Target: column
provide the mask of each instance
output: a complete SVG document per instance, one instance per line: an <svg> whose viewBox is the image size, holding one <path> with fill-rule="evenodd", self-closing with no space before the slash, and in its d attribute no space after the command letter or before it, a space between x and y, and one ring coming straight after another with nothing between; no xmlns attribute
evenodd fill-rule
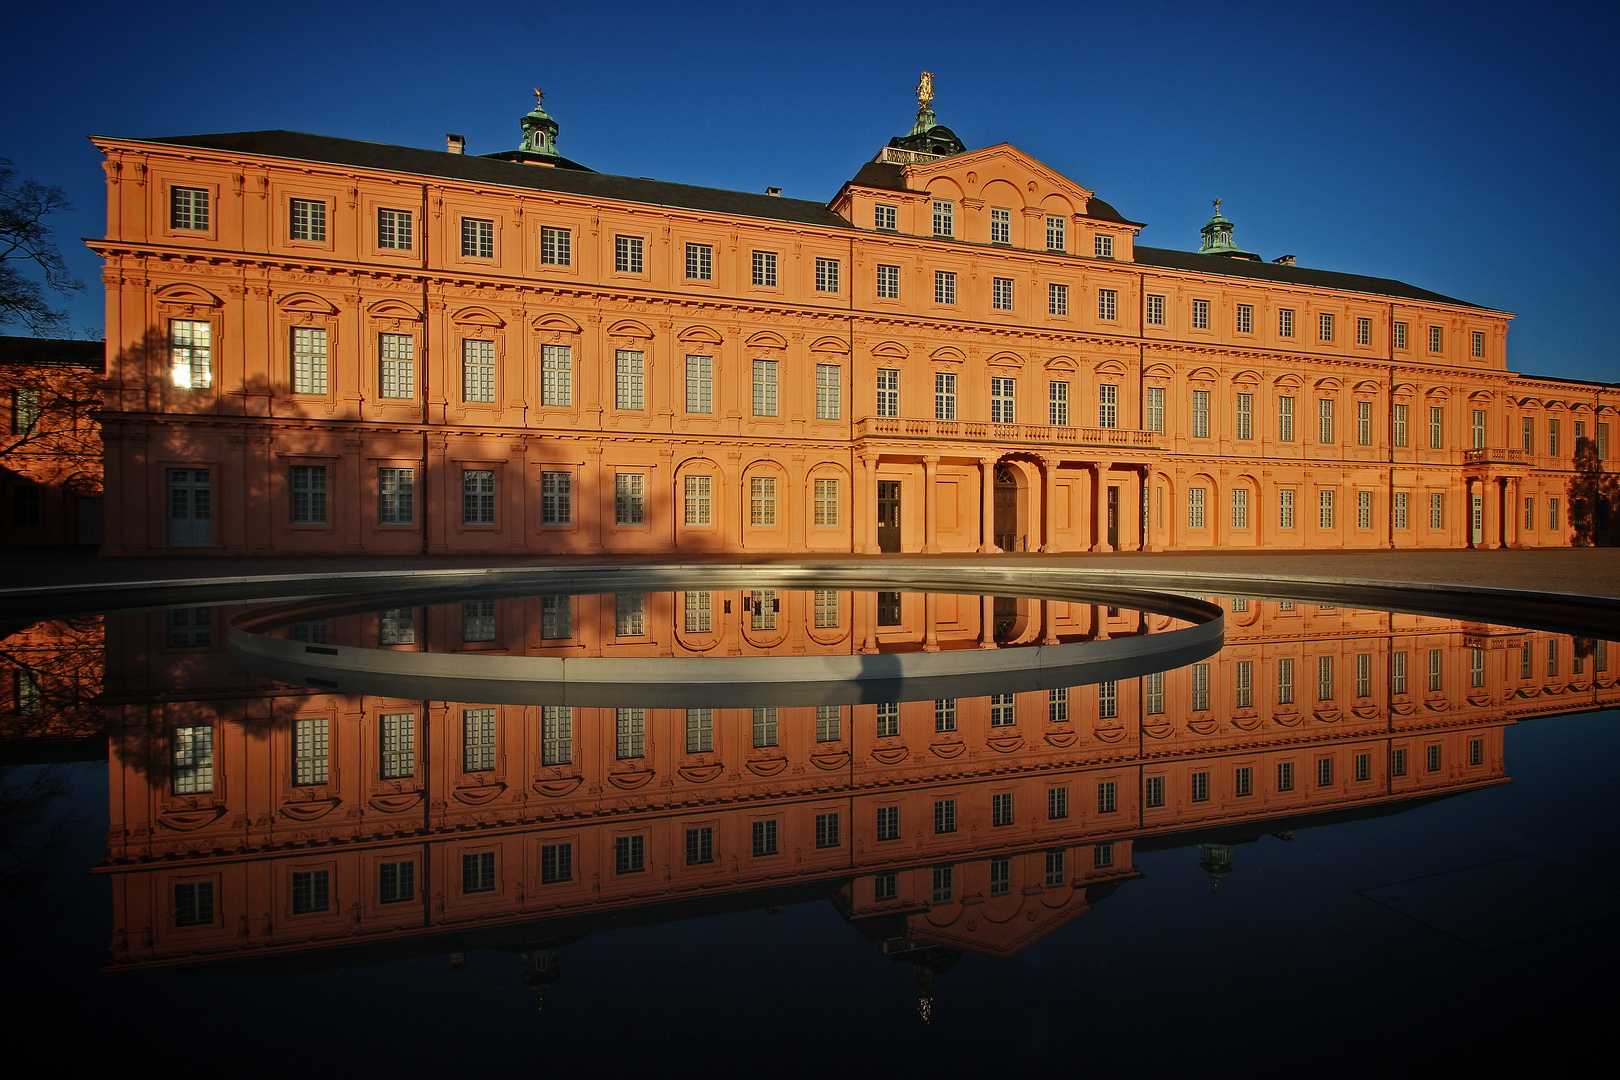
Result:
<svg viewBox="0 0 1620 1080"><path fill-rule="evenodd" d="M1143 466L1140 471L1139 502L1137 509L1142 526L1141 551L1155 551L1159 549L1154 536L1151 499L1152 492L1151 477L1151 467Z"/></svg>
<svg viewBox="0 0 1620 1080"><path fill-rule="evenodd" d="M1048 600L1041 600L1042 610L1043 631L1041 641L1043 645L1055 645L1060 643L1055 626L1056 618L1054 608L1054 601Z"/></svg>
<svg viewBox="0 0 1620 1080"><path fill-rule="evenodd" d="M1109 640L1110 636L1106 626L1106 619L1107 607L1103 605L1093 605L1092 612L1094 635L1094 640L1100 641Z"/></svg>
<svg viewBox="0 0 1620 1080"><path fill-rule="evenodd" d="M936 593L930 592L924 594L924 609L925 631L923 651L928 652L936 652L940 649L937 633L937 624L938 616L937 607L938 597Z"/></svg>
<svg viewBox="0 0 1620 1080"><path fill-rule="evenodd" d="M937 455L923 457L924 473L923 498L923 510L925 525L925 541L922 549L922 553L936 553L940 551L937 536L937 505L936 482L937 470L940 459ZM930 634L933 627L930 622Z"/></svg>
<svg viewBox="0 0 1620 1080"><path fill-rule="evenodd" d="M1481 546L1486 549L1497 548L1500 544L1504 528L1501 521L1502 501L1502 487L1497 480L1480 480L1480 489L1483 496L1483 533Z"/></svg>
<svg viewBox="0 0 1620 1080"><path fill-rule="evenodd" d="M1057 538L1057 532L1054 512L1056 504L1056 475L1058 460L1052 457L1042 457L1042 464L1044 475L1043 516L1044 524L1043 537L1044 543L1038 550L1049 553L1057 553L1061 551L1061 545Z"/></svg>
<svg viewBox="0 0 1620 1080"><path fill-rule="evenodd" d="M985 458L980 460L982 488L981 532L982 542L979 551L983 553L1001 553L996 543L994 530L995 526L995 458ZM994 647L993 633L989 647Z"/></svg>
<svg viewBox="0 0 1620 1080"><path fill-rule="evenodd" d="M858 553L875 553L878 549L876 538L877 527L876 478L878 455L868 454L861 457L863 468L860 474L864 479L864 494L858 495L859 503L857 510L855 548Z"/></svg>
<svg viewBox="0 0 1620 1080"><path fill-rule="evenodd" d="M994 629L994 596L986 595L981 598L981 624L980 645L981 649L992 649L996 648Z"/></svg>
<svg viewBox="0 0 1620 1080"><path fill-rule="evenodd" d="M1107 506L1106 502L1107 488L1107 475L1113 463L1106 461L1100 461L1094 464L1093 519L1095 530L1095 541L1091 549L1094 552L1109 552L1113 550L1107 539Z"/></svg>
<svg viewBox="0 0 1620 1080"><path fill-rule="evenodd" d="M593 553L604 551L605 517L610 521L615 513L615 492L604 490L604 475L602 467L603 448L599 445L585 447L586 459L584 465L583 489L587 497L594 501L594 509L589 511L589 519L585 524L587 551Z"/></svg>

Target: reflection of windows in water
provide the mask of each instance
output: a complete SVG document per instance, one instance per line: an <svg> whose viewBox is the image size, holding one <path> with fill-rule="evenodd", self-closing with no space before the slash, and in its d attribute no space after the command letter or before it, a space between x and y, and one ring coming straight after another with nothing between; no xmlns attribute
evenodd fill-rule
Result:
<svg viewBox="0 0 1620 1080"><path fill-rule="evenodd" d="M991 694L991 727L1012 726L1015 722L1015 694Z"/></svg>
<svg viewBox="0 0 1620 1080"><path fill-rule="evenodd" d="M323 620L294 623L288 630L289 641L317 644L325 644L327 640L327 622Z"/></svg>
<svg viewBox="0 0 1620 1080"><path fill-rule="evenodd" d="M572 637L572 595L547 595L541 597L541 636L543 640L566 639Z"/></svg>
<svg viewBox="0 0 1620 1080"><path fill-rule="evenodd" d="M381 779L402 779L414 776L415 756L414 749L415 713L393 713L381 715L380 738Z"/></svg>
<svg viewBox="0 0 1620 1080"><path fill-rule="evenodd" d="M491 851L466 854L462 857L462 890L465 893L486 892L495 890L495 853Z"/></svg>
<svg viewBox="0 0 1620 1080"><path fill-rule="evenodd" d="M751 614L750 626L752 630L773 630L777 628L777 614L780 608L780 601L775 590L757 590L752 592L749 607Z"/></svg>
<svg viewBox="0 0 1620 1080"><path fill-rule="evenodd" d="M207 646L211 644L212 632L212 612L209 607L173 609L168 612L168 643L171 648L176 647Z"/></svg>
<svg viewBox="0 0 1620 1080"><path fill-rule="evenodd" d="M1248 796L1253 794L1252 777L1252 767L1245 766L1234 769L1234 793L1238 796Z"/></svg>
<svg viewBox="0 0 1620 1080"><path fill-rule="evenodd" d="M841 622L839 594L836 590L816 590L814 599L815 611L815 627L820 628L837 628Z"/></svg>
<svg viewBox="0 0 1620 1080"><path fill-rule="evenodd" d="M753 708L753 744L755 748L772 747L778 745L778 709L774 707Z"/></svg>
<svg viewBox="0 0 1620 1080"><path fill-rule="evenodd" d="M1145 712L1150 715L1156 715L1164 713L1164 672L1156 672L1143 677L1143 688Z"/></svg>
<svg viewBox="0 0 1620 1080"><path fill-rule="evenodd" d="M413 644L415 640L414 629L414 608L398 608L382 611L379 615L379 644L387 645Z"/></svg>
<svg viewBox="0 0 1620 1080"><path fill-rule="evenodd" d="M936 903L949 902L954 901L954 867L935 867L932 872L932 901Z"/></svg>
<svg viewBox="0 0 1620 1080"><path fill-rule="evenodd" d="M817 742L832 742L841 740L841 706L817 706L816 731Z"/></svg>
<svg viewBox="0 0 1620 1080"><path fill-rule="evenodd" d="M878 592L877 597L877 626L898 626L902 624L901 611L901 594L897 592Z"/></svg>
<svg viewBox="0 0 1620 1080"><path fill-rule="evenodd" d="M1278 763L1277 772L1277 791L1292 791L1294 786L1293 773L1293 764L1289 762Z"/></svg>
<svg viewBox="0 0 1620 1080"><path fill-rule="evenodd" d="M1068 688L1054 688L1049 691L1049 722L1054 723L1068 722Z"/></svg>
<svg viewBox="0 0 1620 1080"><path fill-rule="evenodd" d="M464 758L463 771L468 773L489 771L495 768L495 735L496 713L495 708L464 709Z"/></svg>
<svg viewBox="0 0 1620 1080"><path fill-rule="evenodd" d="M379 867L379 903L391 903L411 900L415 898L414 885L414 861L382 862Z"/></svg>
<svg viewBox="0 0 1620 1080"><path fill-rule="evenodd" d="M755 857L778 854L778 821L770 820L756 821L752 823L752 852Z"/></svg>
<svg viewBox="0 0 1620 1080"><path fill-rule="evenodd" d="M957 827L957 803L955 799L936 800L934 807L934 827L936 835L955 832Z"/></svg>
<svg viewBox="0 0 1620 1080"><path fill-rule="evenodd" d="M1106 681L1098 684L1098 712L1099 718L1117 718L1117 681Z"/></svg>
<svg viewBox="0 0 1620 1080"><path fill-rule="evenodd" d="M572 843L542 845L541 852L541 883L546 884L572 881Z"/></svg>
<svg viewBox="0 0 1620 1080"><path fill-rule="evenodd" d="M572 759L572 747L573 709L568 706L542 706L542 765L559 765L570 764Z"/></svg>
<svg viewBox="0 0 1620 1080"><path fill-rule="evenodd" d="M1010 892L1010 873L1011 859L1006 857L999 857L989 861L989 891L991 896L1004 895Z"/></svg>
<svg viewBox="0 0 1620 1080"><path fill-rule="evenodd" d="M620 593L615 595L615 617L616 637L643 636L645 632L645 595L641 593Z"/></svg>
<svg viewBox="0 0 1620 1080"><path fill-rule="evenodd" d="M1114 866L1114 852L1112 843L1094 845L1094 868L1105 868Z"/></svg>
<svg viewBox="0 0 1620 1080"><path fill-rule="evenodd" d="M898 872L888 872L875 875L873 879L874 885L874 900L880 900L894 899L897 895L898 889Z"/></svg>
<svg viewBox="0 0 1620 1080"><path fill-rule="evenodd" d="M992 795L992 826L1005 826L1013 824L1014 817L1013 804L1013 795L1009 793L998 793Z"/></svg>
<svg viewBox="0 0 1620 1080"><path fill-rule="evenodd" d="M841 843L840 826L840 815L834 812L815 815L815 826L816 844L817 848L839 847Z"/></svg>
<svg viewBox="0 0 1620 1080"><path fill-rule="evenodd" d="M616 712L616 757L620 760L645 757L645 710L641 708L618 708Z"/></svg>
<svg viewBox="0 0 1620 1080"><path fill-rule="evenodd" d="M1391 759L1391 771L1393 776L1399 777L1407 775L1406 752L1405 748L1397 748L1392 750Z"/></svg>
<svg viewBox="0 0 1620 1080"><path fill-rule="evenodd" d="M1144 778L1144 805L1150 808L1164 806L1164 791L1165 781L1163 775Z"/></svg>
<svg viewBox="0 0 1620 1080"><path fill-rule="evenodd" d="M900 806L879 806L876 810L876 827L877 839L881 841L898 839L900 834Z"/></svg>
<svg viewBox="0 0 1620 1080"><path fill-rule="evenodd" d="M1061 851L1046 852L1045 861L1045 884L1049 887L1056 887L1064 884L1065 870L1065 853Z"/></svg>
<svg viewBox="0 0 1620 1080"><path fill-rule="evenodd" d="M1370 753L1358 753L1354 759L1354 773L1356 781L1365 781L1370 779Z"/></svg>
<svg viewBox="0 0 1620 1080"><path fill-rule="evenodd" d="M957 727L957 698L935 699L935 718L936 732L954 732Z"/></svg>
<svg viewBox="0 0 1620 1080"><path fill-rule="evenodd" d="M686 710L686 753L706 753L713 751L713 710L705 708Z"/></svg>
<svg viewBox="0 0 1620 1080"><path fill-rule="evenodd" d="M701 865L710 863L714 861L713 844L714 831L712 827L689 828L685 831L686 845L686 865Z"/></svg>
<svg viewBox="0 0 1620 1080"><path fill-rule="evenodd" d="M1048 789L1048 814L1049 820L1060 820L1068 817L1068 797L1069 793L1067 787L1054 787Z"/></svg>
<svg viewBox="0 0 1620 1080"><path fill-rule="evenodd" d="M641 835L615 837L615 873L620 874L642 872L645 868L645 836Z"/></svg>
<svg viewBox="0 0 1620 1080"><path fill-rule="evenodd" d="M896 701L877 704L877 735L881 737L898 736L899 705Z"/></svg>
<svg viewBox="0 0 1620 1080"><path fill-rule="evenodd" d="M495 601L476 601L463 603L463 642L480 642L496 640Z"/></svg>
<svg viewBox="0 0 1620 1080"><path fill-rule="evenodd" d="M1018 598L996 596L993 602L994 632L996 639L1003 640L1011 637L1018 618Z"/></svg>

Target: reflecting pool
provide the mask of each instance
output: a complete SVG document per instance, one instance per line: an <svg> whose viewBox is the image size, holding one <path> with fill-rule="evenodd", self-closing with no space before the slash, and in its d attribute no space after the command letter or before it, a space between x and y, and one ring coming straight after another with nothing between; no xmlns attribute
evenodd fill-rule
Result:
<svg viewBox="0 0 1620 1080"><path fill-rule="evenodd" d="M691 1068L815 1071L859 1061L906 1072L1029 1062L1076 1067L1371 1069L1509 1057L1594 1040L1608 1012L1585 975L1616 953L1615 796L1620 645L1566 634L1255 597L1188 601L790 587L695 587L641 591L397 596L144 611L35 623L5 637L6 947L36 990L18 1022L55 1040L88 1010L102 1032L82 1055L113 1064L139 1045L250 1070L304 1063L404 1069L546 1063L620 1071L702 1056ZM500 659L608 664L531 681L460 668ZM732 675L659 686L638 664L709 661ZM431 695L460 679L480 696Z"/></svg>

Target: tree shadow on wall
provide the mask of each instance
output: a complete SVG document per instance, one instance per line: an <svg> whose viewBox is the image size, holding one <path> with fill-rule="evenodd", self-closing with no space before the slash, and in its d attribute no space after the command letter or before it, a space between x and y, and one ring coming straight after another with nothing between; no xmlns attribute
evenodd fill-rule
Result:
<svg viewBox="0 0 1620 1080"><path fill-rule="evenodd" d="M1577 547L1620 546L1620 476L1611 472L1605 472L1596 442L1584 437L1576 441L1575 474L1568 490L1572 545Z"/></svg>

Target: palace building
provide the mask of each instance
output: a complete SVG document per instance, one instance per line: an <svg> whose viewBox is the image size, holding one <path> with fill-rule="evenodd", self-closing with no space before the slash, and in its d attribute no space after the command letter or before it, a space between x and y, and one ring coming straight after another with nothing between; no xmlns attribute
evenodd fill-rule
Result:
<svg viewBox="0 0 1620 1080"><path fill-rule="evenodd" d="M1620 387L1522 375L1508 369L1506 313L1402 283L1263 260L1241 249L1218 205L1196 252L1139 245L1141 223L1007 143L971 150L935 119L926 78L916 121L824 203L595 173L557 152L557 123L537 103L518 150L472 157L456 135L442 152L282 131L139 139L100 137L109 190L107 238L90 244L105 259L107 334L105 554L216 553L1057 552L1259 547L1348 549L1555 546L1609 542L1617 519L1610 439Z"/></svg>

